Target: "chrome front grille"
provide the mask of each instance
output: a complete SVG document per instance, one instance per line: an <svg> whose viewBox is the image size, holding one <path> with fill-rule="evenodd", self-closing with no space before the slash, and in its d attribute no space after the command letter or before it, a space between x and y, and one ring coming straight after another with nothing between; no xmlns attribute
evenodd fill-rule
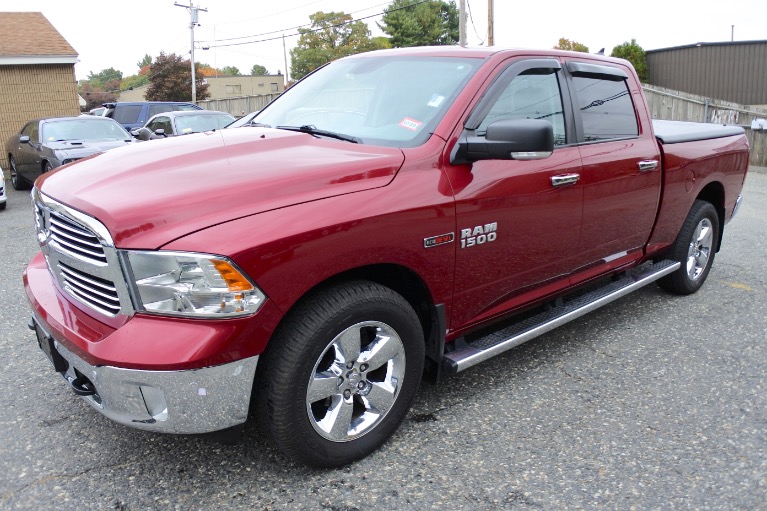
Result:
<svg viewBox="0 0 767 511"><path fill-rule="evenodd" d="M53 212L50 214L50 235L52 243L56 243L62 251L66 251L75 256L102 265L108 263L102 246L97 236L93 233L63 215Z"/></svg>
<svg viewBox="0 0 767 511"><path fill-rule="evenodd" d="M71 208L41 193L36 187L32 193L38 242L44 255L51 274L58 285L78 306L107 323L119 322L133 315L134 311L128 287L123 274L120 260L110 234L106 227L94 218Z"/></svg>
<svg viewBox="0 0 767 511"><path fill-rule="evenodd" d="M120 304L120 300L114 283L108 280L93 276L60 262L59 267L60 273L63 279L63 286L66 291L91 307L113 316L118 314L121 308Z"/></svg>

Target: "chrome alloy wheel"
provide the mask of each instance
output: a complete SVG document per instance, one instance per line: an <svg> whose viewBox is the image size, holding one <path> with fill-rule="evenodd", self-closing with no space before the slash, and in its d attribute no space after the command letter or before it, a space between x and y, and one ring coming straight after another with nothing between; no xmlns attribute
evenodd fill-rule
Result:
<svg viewBox="0 0 767 511"><path fill-rule="evenodd" d="M393 406L398 396L405 372L406 362L405 349L401 339L393 328L381 322L365 321L348 327L333 339L325 349L315 365L308 383L306 395L306 408L309 420L316 431L325 439L336 442L347 442L363 436L379 424Z"/></svg>
<svg viewBox="0 0 767 511"><path fill-rule="evenodd" d="M714 243L713 234L713 227L709 218L704 218L698 223L689 246L686 265L688 275L691 280L695 281L702 275L705 270L713 248Z"/></svg>

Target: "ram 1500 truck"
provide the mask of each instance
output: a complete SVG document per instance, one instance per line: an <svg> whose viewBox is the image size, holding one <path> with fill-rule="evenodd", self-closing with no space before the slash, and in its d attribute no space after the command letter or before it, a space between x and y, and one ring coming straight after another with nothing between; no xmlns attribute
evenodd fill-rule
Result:
<svg viewBox="0 0 767 511"><path fill-rule="evenodd" d="M385 442L406 416L423 376L459 372L653 282L678 295L696 292L707 278L727 223L737 211L748 162L748 143L740 127L652 121L634 68L627 61L580 53L446 47L376 51L335 61L307 76L257 115L256 126L214 131L113 150L38 178L32 194L41 253L27 266L24 281L39 345L74 392L107 417L128 426L160 432L191 434L240 430L251 414L288 456L316 466L339 466L363 457Z"/></svg>

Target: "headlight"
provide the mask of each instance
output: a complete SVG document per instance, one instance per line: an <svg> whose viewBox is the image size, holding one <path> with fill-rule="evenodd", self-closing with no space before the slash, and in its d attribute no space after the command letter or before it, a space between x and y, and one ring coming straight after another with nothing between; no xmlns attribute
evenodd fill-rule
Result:
<svg viewBox="0 0 767 511"><path fill-rule="evenodd" d="M207 254L168 252L125 251L134 280L133 284L141 303L137 303L137 309L152 313L192 317L225 318L255 314L265 300L265 296L234 263L225 257Z"/></svg>

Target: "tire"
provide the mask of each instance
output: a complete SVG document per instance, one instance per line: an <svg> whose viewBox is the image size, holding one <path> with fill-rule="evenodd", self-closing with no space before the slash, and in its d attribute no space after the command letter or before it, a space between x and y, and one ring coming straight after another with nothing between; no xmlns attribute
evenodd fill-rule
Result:
<svg viewBox="0 0 767 511"><path fill-rule="evenodd" d="M13 157L9 155L10 176L11 184L15 190L24 190L28 189L29 185L25 179L19 174L17 170L15 161Z"/></svg>
<svg viewBox="0 0 767 511"><path fill-rule="evenodd" d="M313 295L295 309L270 341L269 348L260 361L256 386L259 418L275 443L290 458L319 467L335 467L348 464L369 454L385 443L404 419L412 403L422 376L425 351L423 331L417 315L406 300L389 288L368 281L356 281L335 286Z"/></svg>
<svg viewBox="0 0 767 511"><path fill-rule="evenodd" d="M7 204L6 202L2 202L1 204L0 202L0 211L5 210L6 208L6 204Z"/></svg>
<svg viewBox="0 0 767 511"><path fill-rule="evenodd" d="M681 262L681 267L673 273L659 280L657 285L670 292L683 295L695 293L704 283L712 266L718 246L720 225L718 213L712 204L700 200L696 200L682 227L668 258Z"/></svg>
<svg viewBox="0 0 767 511"><path fill-rule="evenodd" d="M47 173L53 170L53 168L50 162L46 161L42 171L42 173Z"/></svg>

